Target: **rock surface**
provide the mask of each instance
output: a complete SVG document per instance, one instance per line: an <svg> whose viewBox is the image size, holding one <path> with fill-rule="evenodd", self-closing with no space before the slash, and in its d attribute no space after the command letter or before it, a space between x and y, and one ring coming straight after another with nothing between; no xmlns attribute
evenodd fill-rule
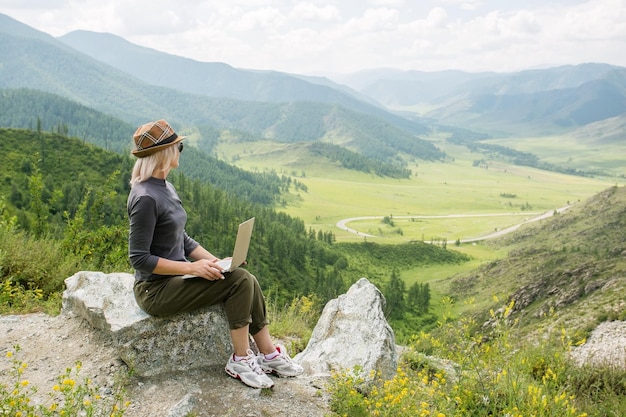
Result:
<svg viewBox="0 0 626 417"><path fill-rule="evenodd" d="M233 350L226 316L222 305L211 306L191 313L185 313L166 318L159 318L150 316L141 310L134 299L133 290L134 276L127 273L119 273L105 274L101 272L81 271L65 280L66 290L63 295L63 314L81 316L94 327L110 335L119 353L120 358L139 376L151 376L164 373L181 372L224 364Z"/></svg>
<svg viewBox="0 0 626 417"><path fill-rule="evenodd" d="M610 322L603 322L594 329L586 343L576 347L572 350L571 355L572 359L579 365L602 366L606 365L620 367L626 369L626 322L622 321L612 321Z"/></svg>
<svg viewBox="0 0 626 417"><path fill-rule="evenodd" d="M111 393L117 378L125 375L127 396L131 402L126 416L184 416L191 413L201 416L300 416L321 417L330 413L325 391L329 370L349 369L359 366L367 372L375 370L388 377L395 375L397 357L394 335L383 314L384 299L379 290L365 279L358 281L347 293L328 303L305 351L295 359L306 367L305 375L297 378L275 379L275 387L271 390L252 389L228 376L222 369L232 348L223 306L215 306L167 318L150 317L138 308L132 292L133 275L120 273L112 274L82 271L67 279L61 315L54 317L38 314L19 316L0 316L1 350L5 354L20 345L19 360L29 364L26 379L39 390L31 400L45 403L47 394L65 371L81 362L81 376L89 379L105 393ZM0 367L1 374L11 366L7 359Z"/></svg>
<svg viewBox="0 0 626 417"><path fill-rule="evenodd" d="M129 376L126 387L126 398L131 401L124 416L135 417L166 417L185 416L190 410L199 417L233 416L258 417L274 416L281 417L323 417L329 414L327 399L322 392L326 381L306 376L295 378L274 378L275 386L272 390L258 390L250 388L228 376L223 370L223 364L202 369L147 377ZM17 316L0 316L0 380L5 382L4 373L11 365L5 354L17 344L22 348L14 357L28 365L23 375L30 385L38 388L38 392L32 397L32 401L48 404L48 396L60 375L80 361L82 365L80 376L89 378L106 392L112 388L117 375L128 375L128 368L119 358L115 343L102 332L95 329L81 317L62 315L52 317L42 313Z"/></svg>
<svg viewBox="0 0 626 417"><path fill-rule="evenodd" d="M345 369L352 370L358 366L367 380L373 370L386 379L391 379L395 375L398 363L398 355L396 349L394 333L384 316L384 308L385 300L381 292L365 278L361 278L348 292L327 303L305 350L294 357L294 360L302 365L308 374L318 376L328 376L333 371Z"/></svg>

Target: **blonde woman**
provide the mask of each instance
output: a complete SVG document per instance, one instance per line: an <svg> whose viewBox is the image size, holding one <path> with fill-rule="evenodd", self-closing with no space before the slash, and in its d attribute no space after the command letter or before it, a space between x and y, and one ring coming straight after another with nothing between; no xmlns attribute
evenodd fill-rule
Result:
<svg viewBox="0 0 626 417"><path fill-rule="evenodd" d="M273 343L267 325L265 301L257 279L245 269L239 268L225 274L217 264L220 259L204 248L184 231L187 215L173 185L167 181L168 172L179 166L179 158L183 148L183 136L178 136L165 120L158 120L140 126L133 135L134 147L132 154L138 158L132 171L131 186L127 204L130 225L129 244L129 257L135 272L134 294L138 304L148 314L156 316L167 316L215 304L224 303L234 350L225 367L227 373L254 388L269 388L275 384L266 374L276 374L280 376L297 376L303 372L302 367L292 362L284 347ZM250 348L249 333L253 337L260 352L256 357ZM192 275L198 278L182 279L182 275Z"/></svg>

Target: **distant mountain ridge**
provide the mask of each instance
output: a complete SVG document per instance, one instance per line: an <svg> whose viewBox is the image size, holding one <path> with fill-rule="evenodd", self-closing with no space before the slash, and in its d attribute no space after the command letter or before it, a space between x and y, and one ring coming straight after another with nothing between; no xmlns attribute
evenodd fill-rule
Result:
<svg viewBox="0 0 626 417"><path fill-rule="evenodd" d="M382 69L326 78L274 72L237 69L227 64L201 62L138 46L112 34L76 31L56 39L0 14L0 88L30 88L57 94L134 125L159 115L200 134L208 130L229 131L229 135L242 140L267 139L281 142L326 141L365 155L389 162L403 153L426 160L442 159L445 155L431 143L420 139L434 128L440 132L464 132L471 137L541 135L572 131L584 126L626 114L626 68L602 64L587 64L509 73L448 71L430 72Z"/></svg>
<svg viewBox="0 0 626 417"><path fill-rule="evenodd" d="M28 88L57 94L135 125L157 117L166 117L174 123L196 131L209 127L220 130L229 130L237 137L253 137L286 142L328 140L355 151L381 158L394 158L398 152L410 150L412 156L424 159L440 159L444 155L429 142L419 139L416 135L428 132L428 127L393 114L375 106L354 99L352 108L337 103L313 101L297 101L281 103L237 100L223 97L216 98L148 84L128 74L85 55L61 42L18 23L7 16L0 14L0 59L1 69L0 88ZM4 27L17 27L20 36L11 35L13 31L5 32ZM316 85L319 91L328 91L329 87ZM369 148L380 148L386 151L377 152ZM357 111L357 106L370 112ZM298 84L305 82L294 77ZM337 93L337 97L348 97Z"/></svg>
<svg viewBox="0 0 626 417"><path fill-rule="evenodd" d="M81 52L150 84L213 97L224 97L247 101L279 102L310 101L341 104L349 108L365 107L343 91L319 84L313 84L298 77L275 71L262 71L238 69L222 62L200 62L191 59L164 53L157 50L135 45L116 35L77 30L56 39Z"/></svg>
<svg viewBox="0 0 626 417"><path fill-rule="evenodd" d="M365 71L349 76L341 76L336 79L392 108L409 112L416 107L423 106L427 108L420 115L445 123L479 130L512 132L531 128L541 131L552 131L562 129L571 129L626 113L626 68L603 64L591 63L512 73L468 73L460 71L427 72L388 70Z"/></svg>
<svg viewBox="0 0 626 417"><path fill-rule="evenodd" d="M310 102L340 105L346 109L376 116L414 133L424 133L428 130L393 114L372 100L344 86L334 84L331 80L300 76L273 71L268 71L237 69L225 63L213 62L201 62L178 56L167 54L153 49L135 45L116 35L86 31L74 31L57 38L67 45L87 55L133 76L149 84L178 90L184 92L218 98L227 98L245 101L280 103Z"/></svg>

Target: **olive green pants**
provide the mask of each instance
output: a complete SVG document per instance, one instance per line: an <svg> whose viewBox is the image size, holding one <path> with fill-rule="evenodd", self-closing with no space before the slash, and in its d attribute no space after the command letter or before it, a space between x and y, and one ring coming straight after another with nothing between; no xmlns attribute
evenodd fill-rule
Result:
<svg viewBox="0 0 626 417"><path fill-rule="evenodd" d="M153 316L168 316L197 309L201 307L223 303L231 331L249 325L249 333L254 335L268 324L266 316L266 307L264 298L256 277L243 268L238 268L231 272L223 274L226 278L222 280L210 281L200 277L187 279L177 276L155 281L136 281L134 285L134 293L136 301L142 310Z"/></svg>

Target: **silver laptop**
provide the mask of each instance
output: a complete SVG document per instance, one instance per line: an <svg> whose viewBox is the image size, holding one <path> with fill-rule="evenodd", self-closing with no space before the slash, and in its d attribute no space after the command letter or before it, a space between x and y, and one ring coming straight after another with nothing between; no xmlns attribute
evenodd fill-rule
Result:
<svg viewBox="0 0 626 417"><path fill-rule="evenodd" d="M255 218L253 217L240 224L238 228L234 249L231 259L224 259L216 263L222 268L222 272L230 272L243 264L246 260L253 227ZM183 278L190 278L195 277L192 275L184 275Z"/></svg>
<svg viewBox="0 0 626 417"><path fill-rule="evenodd" d="M253 227L255 218L254 217L247 220L239 225L233 252L231 259L224 259L216 263L222 268L223 272L229 272L243 264L246 260Z"/></svg>

